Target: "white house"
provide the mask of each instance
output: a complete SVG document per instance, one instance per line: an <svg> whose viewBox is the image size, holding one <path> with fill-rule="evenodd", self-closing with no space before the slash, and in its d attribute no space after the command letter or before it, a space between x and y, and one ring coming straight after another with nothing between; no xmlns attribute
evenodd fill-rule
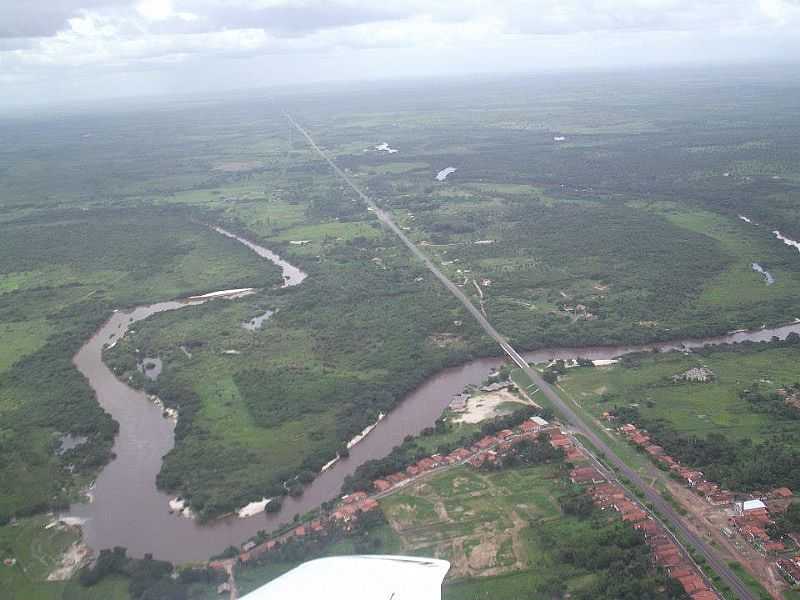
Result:
<svg viewBox="0 0 800 600"><path fill-rule="evenodd" d="M760 500L748 500L746 501L741 501L734 503L734 507L736 514L741 515L745 515L754 511L766 510L766 505Z"/></svg>

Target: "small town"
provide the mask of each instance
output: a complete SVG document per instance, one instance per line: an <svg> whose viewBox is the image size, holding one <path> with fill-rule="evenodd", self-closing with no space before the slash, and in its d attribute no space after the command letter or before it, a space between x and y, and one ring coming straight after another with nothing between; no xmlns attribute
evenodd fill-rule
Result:
<svg viewBox="0 0 800 600"><path fill-rule="evenodd" d="M478 470L501 462L503 458L513 453L517 444L524 440L540 444L544 439L555 449L561 449L567 462L573 465L568 477L572 483L581 486L600 510L607 511L643 534L650 549L653 564L663 569L680 584L692 600L719 600L720 596L686 550L664 526L599 463L592 464L592 459L569 432L560 424L535 416L525 420L516 429L505 429L483 437L470 447L460 447L445 456L434 454L419 460L402 471L374 480L370 491L359 490L343 496L330 513L294 527L280 535L258 544L251 541L241 546L241 551L235 559L219 560L209 563L209 567L230 572L234 562L243 566L277 549L291 539L302 539L308 536L326 536L334 527L349 532L363 515L379 508L379 500L432 473L458 465L467 465ZM755 518L755 514L748 503L743 514L745 519ZM227 593L230 589L229 584L221 584L219 593ZM636 430L637 440L647 437ZM626 426L625 432L634 431Z"/></svg>
<svg viewBox="0 0 800 600"><path fill-rule="evenodd" d="M769 526L775 522L775 517L785 512L794 499L794 493L787 487L781 487L765 492L756 492L744 495L721 489L719 484L707 480L702 472L685 466L665 452L664 448L654 443L646 431L628 423L617 427L617 431L633 445L639 448L655 462L713 507L723 511L727 519L727 526L721 528L721 533L728 538L738 536L758 552L764 559L772 561L772 566L792 585L800 584L800 532L789 532L784 536L791 547L781 540L773 539L768 532ZM617 419L611 413L604 413L604 418L611 423Z"/></svg>

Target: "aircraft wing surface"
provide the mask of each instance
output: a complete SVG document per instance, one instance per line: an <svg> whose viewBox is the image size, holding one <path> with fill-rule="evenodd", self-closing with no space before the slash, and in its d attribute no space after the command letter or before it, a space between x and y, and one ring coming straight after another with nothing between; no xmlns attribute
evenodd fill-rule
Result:
<svg viewBox="0 0 800 600"><path fill-rule="evenodd" d="M448 561L416 557L381 555L331 557L308 561L241 598L245 600L440 600L442 582L450 567Z"/></svg>

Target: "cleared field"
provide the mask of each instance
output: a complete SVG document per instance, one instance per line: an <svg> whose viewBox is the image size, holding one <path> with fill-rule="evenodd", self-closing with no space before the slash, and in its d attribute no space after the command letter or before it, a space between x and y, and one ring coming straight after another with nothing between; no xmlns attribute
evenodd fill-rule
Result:
<svg viewBox="0 0 800 600"><path fill-rule="evenodd" d="M644 417L665 419L682 433L703 436L710 432L722 433L733 438L760 441L797 430L796 421L778 420L772 416L755 412L747 401L740 397L740 392L759 381L770 387L792 384L800 378L798 367L799 351L793 348L763 348L747 352L713 352L698 356L673 353L645 358L632 368L619 366L590 369L572 369L560 380L560 384L576 401L597 417L615 405L621 406L635 404ZM714 371L714 381L709 383L672 382L671 377L682 373L691 368L704 366Z"/></svg>
<svg viewBox="0 0 800 600"><path fill-rule="evenodd" d="M390 524L400 539L402 551L451 560L450 579L496 575L527 568L530 564L529 547L522 532L530 520L552 519L560 515L556 495L562 491L557 467L546 466L488 474L479 473L470 468L461 467L434 477L381 501L381 506Z"/></svg>
<svg viewBox="0 0 800 600"><path fill-rule="evenodd" d="M490 472L477 472L464 466L431 477L381 501L381 506L398 539L401 552L444 558L452 563L444 588L444 598L467 599L499 598L515 600L571 596L579 599L633 597L669 598L671 593L665 590L665 581L652 572L647 551L641 540L628 526L597 512L580 518L561 513L560 496L576 492L565 480L559 464ZM638 575L621 582L617 574L622 569L638 570ZM623 590L632 581L636 591Z"/></svg>

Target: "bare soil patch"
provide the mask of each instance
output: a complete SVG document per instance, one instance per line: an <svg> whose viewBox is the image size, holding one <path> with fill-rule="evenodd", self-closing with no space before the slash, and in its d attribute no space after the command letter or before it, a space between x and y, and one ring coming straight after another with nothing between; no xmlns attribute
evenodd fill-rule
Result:
<svg viewBox="0 0 800 600"><path fill-rule="evenodd" d="M497 408L501 405L509 402L523 404L528 404L530 403L505 389L482 395L471 397L467 402L466 410L453 420L457 422L472 423L478 423L484 420L492 418L503 413Z"/></svg>

